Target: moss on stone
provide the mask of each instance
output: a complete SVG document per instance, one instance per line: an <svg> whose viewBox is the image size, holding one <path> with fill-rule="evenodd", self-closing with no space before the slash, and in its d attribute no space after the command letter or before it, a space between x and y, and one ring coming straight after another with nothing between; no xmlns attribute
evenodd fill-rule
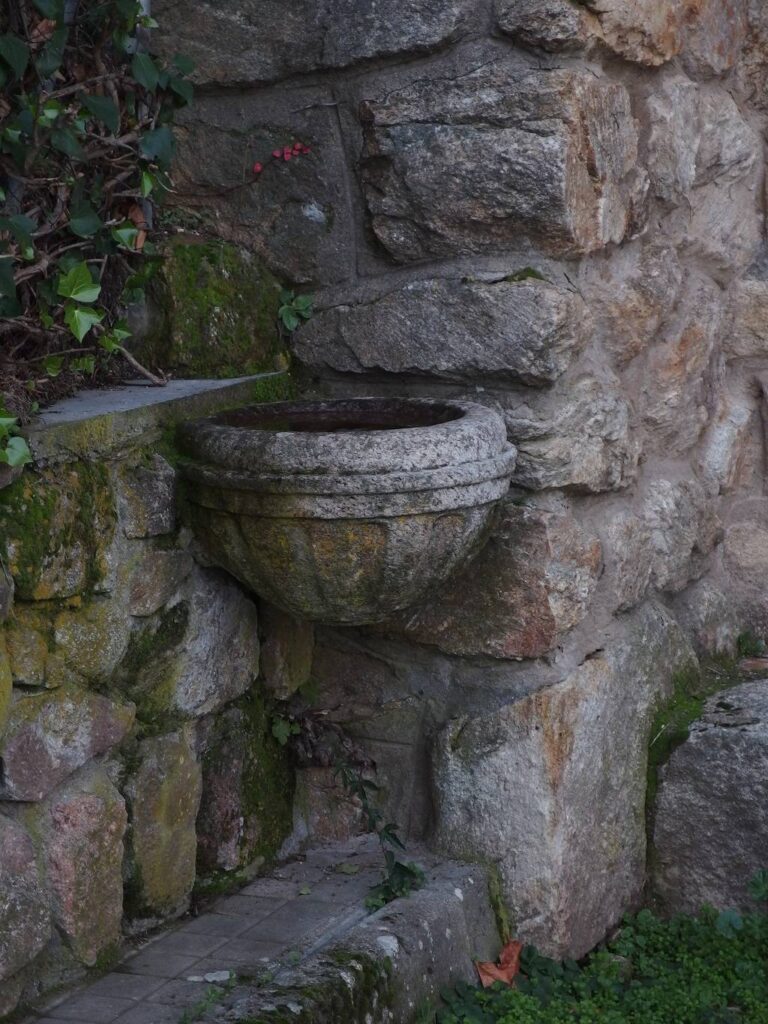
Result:
<svg viewBox="0 0 768 1024"><path fill-rule="evenodd" d="M137 348L137 356L150 364L173 370L177 376L226 378L243 376L264 371L285 369L288 363L278 326L280 283L252 254L220 240L203 241L181 238L171 241L166 247L163 268L153 287L153 300L159 311L156 326Z"/></svg>
<svg viewBox="0 0 768 1024"><path fill-rule="evenodd" d="M130 920L141 919L144 914L144 883L140 867L132 857L126 857L123 867L123 908L126 918Z"/></svg>
<svg viewBox="0 0 768 1024"><path fill-rule="evenodd" d="M500 941L504 946L512 937L513 929L508 908L504 898L504 889L500 871L497 864L491 864L486 867L488 882L488 890L489 902L493 912Z"/></svg>
<svg viewBox="0 0 768 1024"><path fill-rule="evenodd" d="M36 471L28 470L11 486L0 491L0 551L14 579L17 597L23 600L44 600L92 592L107 573L106 551L113 536L116 520L115 503L107 469L104 465L81 461L65 466Z"/></svg>
<svg viewBox="0 0 768 1024"><path fill-rule="evenodd" d="M252 403L257 404L290 400L297 397L297 386L295 381L288 372L285 372L271 376L265 376L258 380L254 381Z"/></svg>
<svg viewBox="0 0 768 1024"><path fill-rule="evenodd" d="M204 876L198 875L196 879L193 894L195 898L203 902L213 898L238 892L252 877L250 873L238 869L230 872L219 870L210 873Z"/></svg>
<svg viewBox="0 0 768 1024"><path fill-rule="evenodd" d="M46 605L33 605L16 602L11 615L5 626L5 640L13 679L18 685L31 686L47 686L47 663L54 646L52 617Z"/></svg>
<svg viewBox="0 0 768 1024"><path fill-rule="evenodd" d="M201 784L200 768L191 745L195 728L188 726L184 730L140 741L131 752L130 762L126 761L123 790L126 799L130 826L127 837L124 871L129 897L123 902L130 917L152 919L173 916L185 909L194 883L196 842L195 823L200 798Z"/></svg>
<svg viewBox="0 0 768 1024"><path fill-rule="evenodd" d="M242 816L241 838L238 852L239 867L231 871L212 870L198 859L200 878L198 888L201 893L211 893L217 888L226 889L227 880L237 875L241 869L271 863L293 827L293 805L295 786L295 774L289 751L278 743L272 734L272 702L254 686L250 691L232 705L232 710L241 713L241 724L233 730L231 717L221 719L214 725L203 760L203 777L216 778L229 775L232 765L232 753L236 752L235 762L240 761L239 778L231 780L238 788L239 811Z"/></svg>
<svg viewBox="0 0 768 1024"><path fill-rule="evenodd" d="M144 625L132 635L126 653L121 662L116 677L117 683L136 705L138 732L143 737L169 732L181 723L181 717L172 708L172 699L177 680L175 672L176 660L174 656L186 636L189 619L189 609L186 601L180 601L160 614L158 619Z"/></svg>
<svg viewBox="0 0 768 1024"><path fill-rule="evenodd" d="M262 857L267 861L273 858L292 829L293 797L295 786L295 774L288 750L279 744L272 734L271 703L254 687L242 702L252 744L250 754L245 766L243 781L243 808L245 816L255 816L260 823L260 836L257 847L249 851L249 858Z"/></svg>
<svg viewBox="0 0 768 1024"><path fill-rule="evenodd" d="M673 692L671 697L657 708L651 727L648 757L648 770L646 794L646 821L648 836L648 862L653 862L654 852L652 840L653 823L660 769L670 758L675 749L688 739L691 725L701 716L707 698L718 691L744 681L736 658L725 654L719 654L702 659L699 665L691 665L680 670L673 677Z"/></svg>
<svg viewBox="0 0 768 1024"><path fill-rule="evenodd" d="M379 960L363 952L338 950L331 953L328 959L328 967L323 976L304 986L291 988L278 994L270 992L270 1001L274 1007L244 1021L243 1024L338 1024L365 1024L373 1019L372 1013L375 1009L379 1020L382 1010L392 1005L393 988L391 964L387 959ZM354 982L350 985L350 975Z"/></svg>

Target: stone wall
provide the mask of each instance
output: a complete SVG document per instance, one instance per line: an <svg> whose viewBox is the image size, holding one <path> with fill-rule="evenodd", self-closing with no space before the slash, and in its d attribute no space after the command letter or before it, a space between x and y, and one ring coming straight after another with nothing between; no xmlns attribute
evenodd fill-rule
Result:
<svg viewBox="0 0 768 1024"><path fill-rule="evenodd" d="M551 953L583 954L642 896L646 878L646 775L652 718L703 654L732 650L737 633L768 630L768 518L763 431L768 373L768 265L763 236L768 20L755 0L583 0L390 0L386 3L244 0L228 5L156 0L158 48L196 58L199 96L181 124L175 198L206 236L191 264L183 247L173 254L159 332L144 336L148 354L168 343L180 372L246 372L285 364L273 331L279 279L314 292L317 313L293 338L293 356L307 393L463 396L498 408L520 453L514 481L487 546L469 568L422 604L375 630L313 630L266 607L200 558L179 514L171 428L178 418L253 399L251 384L150 415L78 417L32 436L37 462L0 495L0 1016L34 993L111 959L121 938L185 912L194 887L240 877L278 851L360 827L356 810L341 800L326 769L294 771L271 733L273 706L303 684L375 761L385 801L404 831L444 852L494 867L518 935ZM264 325L262 345L227 317L235 301ZM216 314L176 298L203 276Z"/></svg>
<svg viewBox="0 0 768 1024"><path fill-rule="evenodd" d="M227 4L157 0L158 49L188 52L197 62L198 97L183 121L176 178L178 203L201 213L214 233L256 251L278 275L315 292L317 313L294 338L294 352L314 393L462 395L501 409L521 456L495 537L464 576L395 622L375 631L321 631L313 671L321 699L370 748L403 826L451 852L496 863L520 935L555 953L583 954L642 894L645 870L644 785L651 714L698 652L728 649L741 629L765 627L768 511L764 490L763 390L768 377L768 269L763 236L768 21L757 0L389 0L381 3L250 0ZM297 139L312 150L288 161L270 156Z"/></svg>
<svg viewBox="0 0 768 1024"><path fill-rule="evenodd" d="M121 414L79 415L90 399L73 399L31 435L37 463L0 494L0 805L0 1017L23 999L113 960L122 939L186 912L194 887L205 889L224 877L241 878L275 855L292 827L293 774L285 752L272 737L268 677L260 667L260 646L274 644L274 630L264 631L254 599L223 573L199 563L191 535L180 521L173 447L168 442L175 420L250 402L259 394L248 381L176 399L150 391L160 403L147 409L147 389L138 389L137 407ZM103 407L122 403L110 392L103 395Z"/></svg>

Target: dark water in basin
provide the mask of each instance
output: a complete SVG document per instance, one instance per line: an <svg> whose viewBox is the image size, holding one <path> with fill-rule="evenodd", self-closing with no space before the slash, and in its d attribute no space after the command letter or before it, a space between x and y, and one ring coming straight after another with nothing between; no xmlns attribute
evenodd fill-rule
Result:
<svg viewBox="0 0 768 1024"><path fill-rule="evenodd" d="M382 400L371 402L342 401L338 402L283 402L249 407L221 414L213 419L217 425L274 432L327 433L365 431L383 431L433 426L460 418L463 414L461 409L448 403Z"/></svg>

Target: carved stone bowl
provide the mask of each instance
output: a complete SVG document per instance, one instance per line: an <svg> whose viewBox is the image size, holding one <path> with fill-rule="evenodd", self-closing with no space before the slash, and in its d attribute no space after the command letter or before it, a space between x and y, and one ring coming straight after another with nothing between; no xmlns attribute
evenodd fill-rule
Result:
<svg viewBox="0 0 768 1024"><path fill-rule="evenodd" d="M382 621L434 591L481 546L495 505L507 490L517 452L508 442L503 422L494 411L473 403L370 398L338 401L284 402L249 407L182 425L180 433L192 526L207 556L260 596L299 617L330 624L364 624Z"/></svg>

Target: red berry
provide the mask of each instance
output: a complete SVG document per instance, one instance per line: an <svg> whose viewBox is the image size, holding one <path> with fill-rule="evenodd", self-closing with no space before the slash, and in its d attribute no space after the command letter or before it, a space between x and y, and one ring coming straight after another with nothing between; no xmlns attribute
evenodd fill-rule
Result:
<svg viewBox="0 0 768 1024"><path fill-rule="evenodd" d="M292 156L291 152L287 152L283 154L283 157L286 162L291 160Z"/></svg>
<svg viewBox="0 0 768 1024"><path fill-rule="evenodd" d="M297 153L301 152L303 147L302 143L298 141L294 143L293 150L296 154Z"/></svg>
<svg viewBox="0 0 768 1024"><path fill-rule="evenodd" d="M256 162L253 166L253 173L258 175L262 172L263 166L260 162Z"/></svg>
<svg viewBox="0 0 768 1024"><path fill-rule="evenodd" d="M275 158L280 158L281 154L282 156L282 151L279 149L277 149L272 152L272 156Z"/></svg>

